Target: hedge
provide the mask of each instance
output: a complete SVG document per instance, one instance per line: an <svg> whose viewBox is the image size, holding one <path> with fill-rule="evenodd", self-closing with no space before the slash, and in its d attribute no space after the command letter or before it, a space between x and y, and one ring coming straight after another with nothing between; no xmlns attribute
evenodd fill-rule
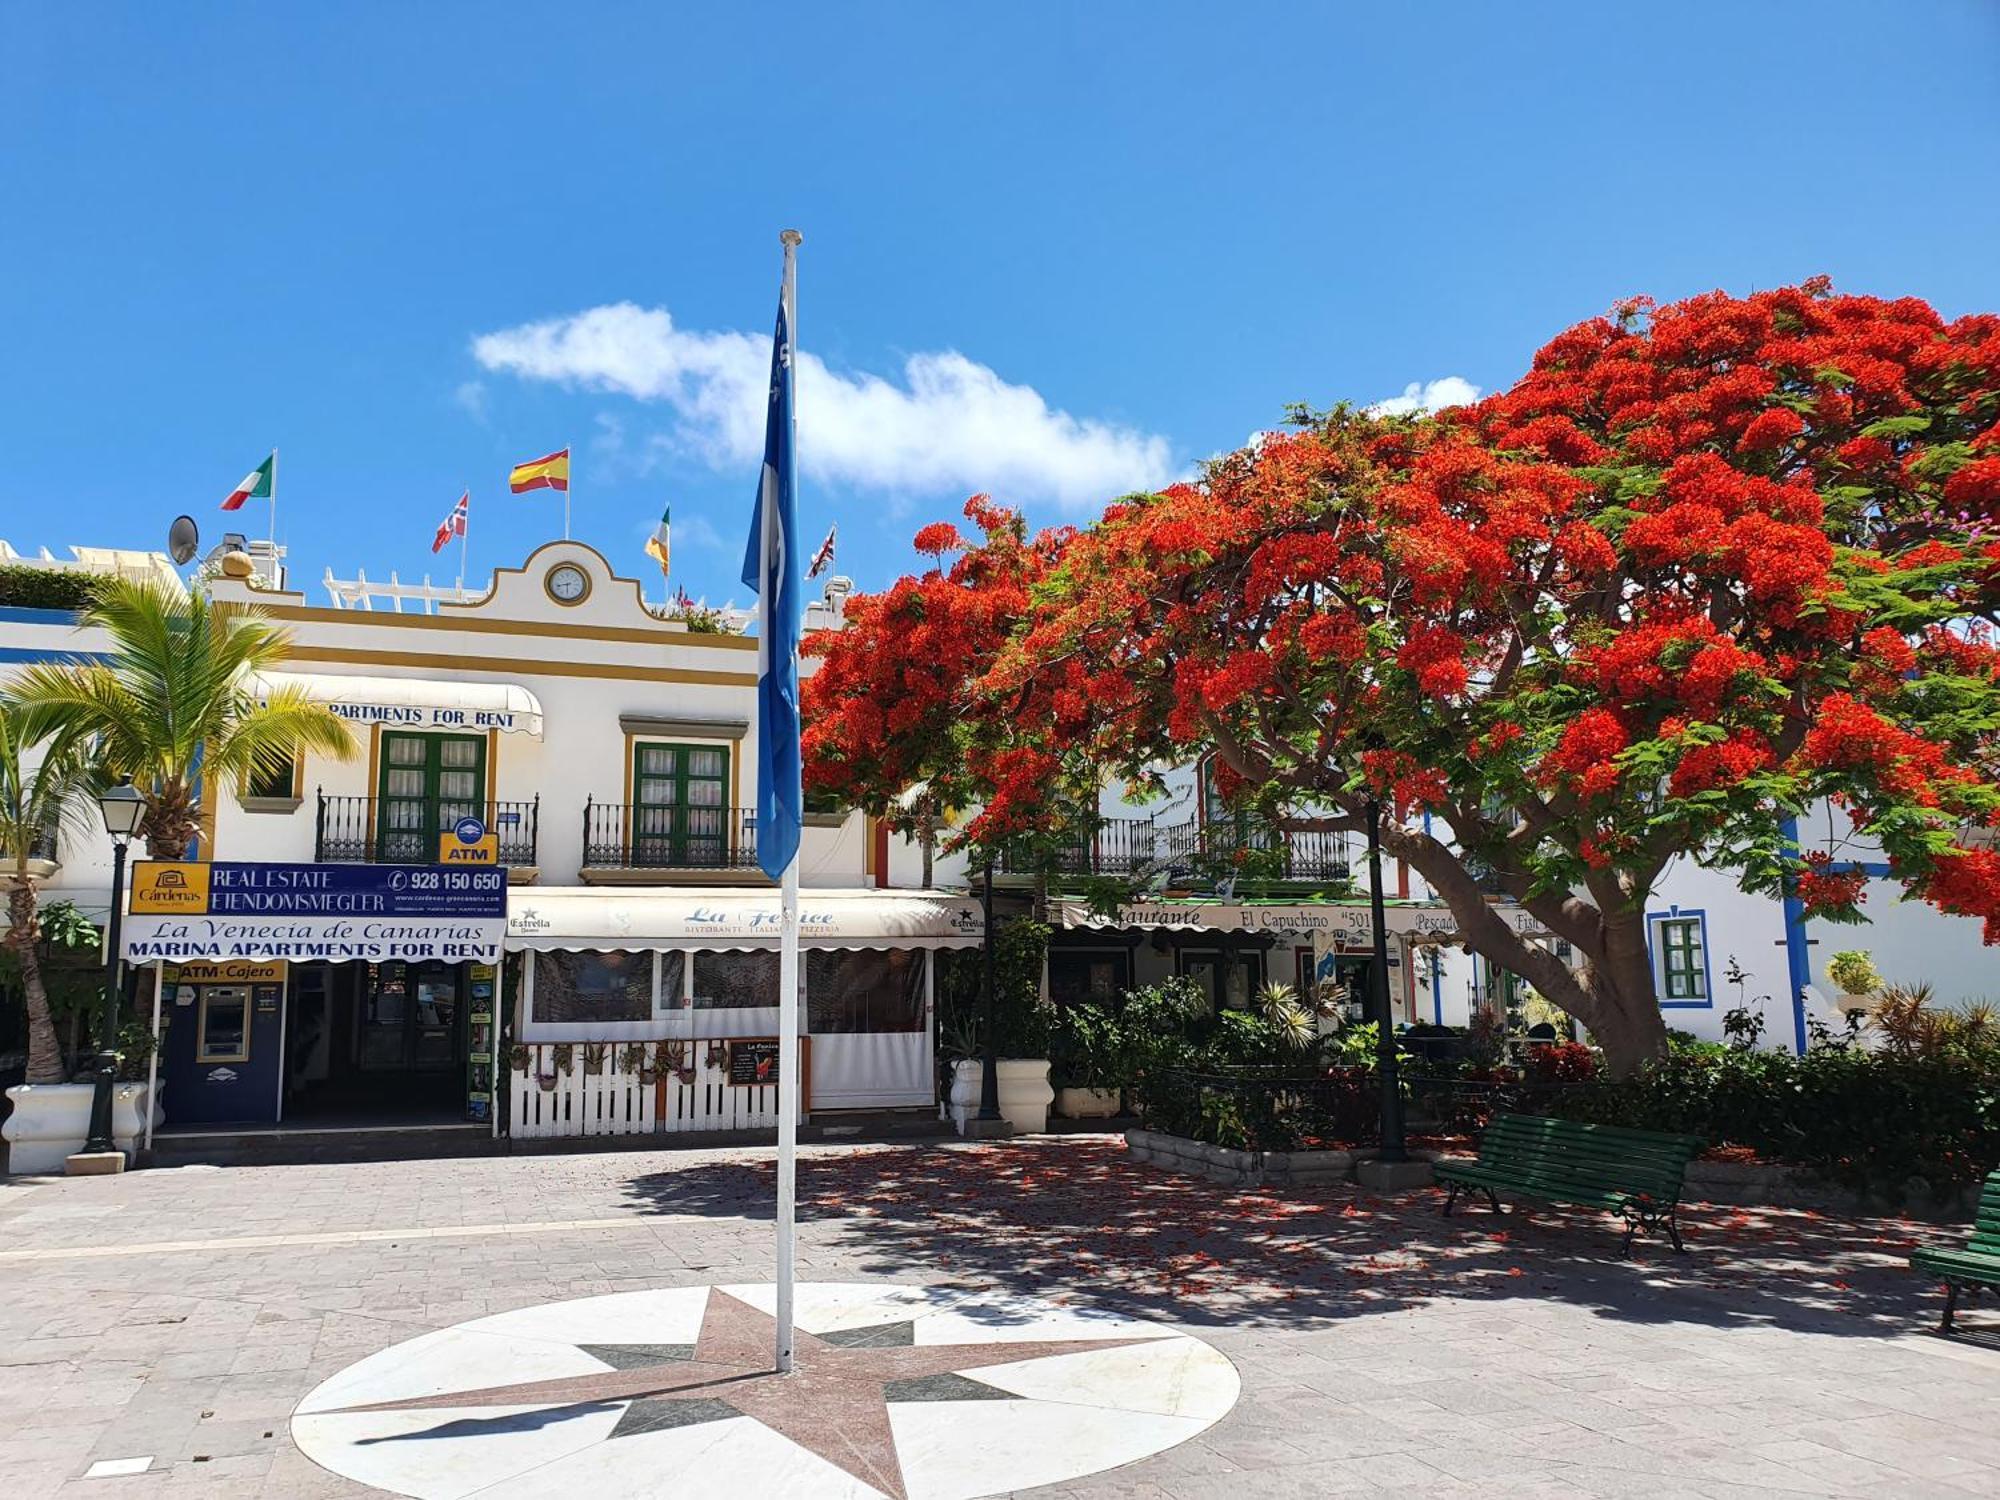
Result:
<svg viewBox="0 0 2000 1500"><path fill-rule="evenodd" d="M57 610L79 610L89 604L101 580L101 575L72 570L32 566L16 563L0 563L0 606Z"/></svg>

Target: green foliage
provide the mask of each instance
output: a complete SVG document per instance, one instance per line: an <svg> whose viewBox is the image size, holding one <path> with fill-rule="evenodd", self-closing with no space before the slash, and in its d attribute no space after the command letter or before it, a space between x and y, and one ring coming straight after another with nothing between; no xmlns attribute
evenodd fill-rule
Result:
<svg viewBox="0 0 2000 1500"><path fill-rule="evenodd" d="M1044 1058L1050 1056L1052 1012L1039 996L1049 935L1048 925L1023 916L995 925L995 1043L997 1055L1009 1058ZM944 1054L949 1058L978 1057L984 1050L984 949L941 952L937 993L938 1023Z"/></svg>
<svg viewBox="0 0 2000 1500"><path fill-rule="evenodd" d="M87 608L93 601L102 576L79 571L15 564L0 564L0 606L23 608L78 611Z"/></svg>
<svg viewBox="0 0 2000 1500"><path fill-rule="evenodd" d="M1945 1200L2000 1166L2000 1048L1962 1048L1925 1055L1834 1046L1812 1050L1803 1058L1786 1053L1699 1045L1676 1048L1669 1056L1627 1077L1550 1101L1553 1108L1576 1117L1641 1128L1696 1133L1712 1146L1748 1146L1760 1156L1804 1167L1823 1180L1891 1202L1903 1201L1916 1184Z"/></svg>
<svg viewBox="0 0 2000 1500"><path fill-rule="evenodd" d="M1828 975L1845 994L1859 996L1869 995L1882 986L1882 979L1868 952L1864 950L1845 950L1834 953L1827 966Z"/></svg>

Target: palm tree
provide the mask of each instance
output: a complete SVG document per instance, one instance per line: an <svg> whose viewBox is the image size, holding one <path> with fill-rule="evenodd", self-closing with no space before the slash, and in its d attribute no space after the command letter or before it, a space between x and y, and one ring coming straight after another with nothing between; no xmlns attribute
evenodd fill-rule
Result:
<svg viewBox="0 0 2000 1500"><path fill-rule="evenodd" d="M25 1080L32 1084L63 1083L66 1071L40 964L39 881L33 861L45 857L51 838L64 825L85 827L100 777L88 740L61 732L51 711L0 701L0 881L6 888L8 927L4 941L16 953L25 998L30 1038ZM39 763L29 770L25 753L38 744L44 747Z"/></svg>
<svg viewBox="0 0 2000 1500"><path fill-rule="evenodd" d="M203 594L186 594L158 583L108 578L79 617L80 628L101 627L114 641L107 661L35 664L22 670L12 691L19 702L48 710L61 732L98 741L108 774L129 777L148 802L138 833L152 859L182 859L199 828L204 801L230 780L245 781L259 771L280 772L302 748L348 760L356 750L345 722L294 686L260 692L254 675L280 666L287 657L289 634L255 607L216 607Z"/></svg>

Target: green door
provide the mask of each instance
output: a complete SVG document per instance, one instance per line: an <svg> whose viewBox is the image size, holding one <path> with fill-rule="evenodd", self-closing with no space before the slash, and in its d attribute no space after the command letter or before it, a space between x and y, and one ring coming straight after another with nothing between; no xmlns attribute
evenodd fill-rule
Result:
<svg viewBox="0 0 2000 1500"><path fill-rule="evenodd" d="M643 867L723 867L729 863L728 750L717 747L641 742L635 748L632 824L633 864Z"/></svg>
<svg viewBox="0 0 2000 1500"><path fill-rule="evenodd" d="M384 732L378 793L377 858L383 862L432 863L438 858L439 834L452 828L460 817L485 815L485 737Z"/></svg>

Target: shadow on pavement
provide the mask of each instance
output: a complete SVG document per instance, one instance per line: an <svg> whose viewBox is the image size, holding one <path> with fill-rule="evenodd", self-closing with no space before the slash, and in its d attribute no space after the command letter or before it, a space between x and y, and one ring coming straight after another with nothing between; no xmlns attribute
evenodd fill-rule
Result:
<svg viewBox="0 0 2000 1500"><path fill-rule="evenodd" d="M897 1147L799 1157L800 1214L873 1275L948 1280L1189 1324L1277 1325L1387 1313L1444 1300L1565 1299L1617 1321L1781 1328L1843 1336L1915 1334L1935 1324L1943 1300L1939 1289L1908 1271L1904 1259L1925 1231L1906 1219L1835 1216L1807 1210L1692 1204L1681 1215L1690 1254L1642 1239L1628 1262L1618 1256L1622 1225L1610 1215L1531 1204L1500 1216L1475 1206L1443 1219L1440 1189L1384 1199L1347 1184L1280 1190L1233 1189L1131 1162L1119 1138L1071 1136L989 1144ZM629 1199L655 1213L771 1218L775 1168L768 1162L706 1163L633 1177L624 1187Z"/></svg>

